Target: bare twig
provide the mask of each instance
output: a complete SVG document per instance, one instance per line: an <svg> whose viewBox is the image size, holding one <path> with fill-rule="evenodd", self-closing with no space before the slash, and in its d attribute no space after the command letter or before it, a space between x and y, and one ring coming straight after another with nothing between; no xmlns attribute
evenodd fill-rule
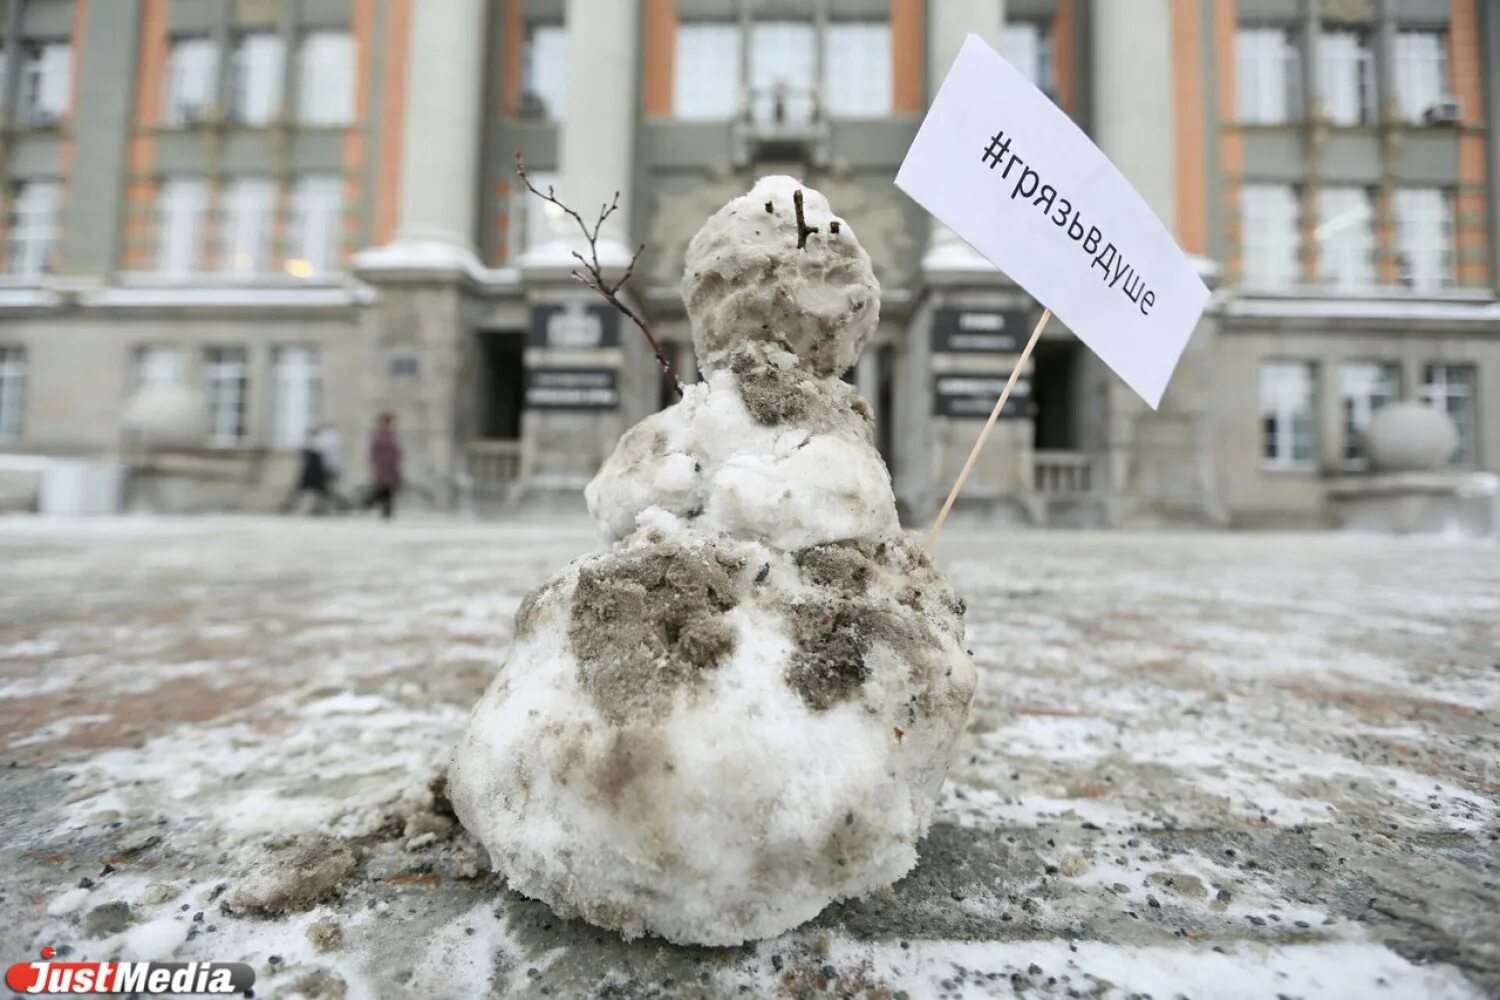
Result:
<svg viewBox="0 0 1500 1000"><path fill-rule="evenodd" d="M574 279L593 290L628 318L641 330L653 352L663 374L670 382L679 397L683 396L683 387L648 325L638 313L620 298L618 294L632 276L636 263L644 249L644 244L639 245L624 271L615 282L605 280L598 256L598 240L602 226L619 208L619 191L615 192L613 200L608 205L602 205L597 219L591 228L577 211L560 201L550 185L545 193L534 186L527 173L522 155L518 150L515 155L517 174L532 194L555 206L576 222L588 245L589 256L573 251L581 267L572 271Z"/></svg>
<svg viewBox="0 0 1500 1000"><path fill-rule="evenodd" d="M799 249L805 248L807 236L820 231L818 227L806 225L804 214L804 201L802 189L798 189L794 194L795 215L798 228L798 241L797 245Z"/></svg>

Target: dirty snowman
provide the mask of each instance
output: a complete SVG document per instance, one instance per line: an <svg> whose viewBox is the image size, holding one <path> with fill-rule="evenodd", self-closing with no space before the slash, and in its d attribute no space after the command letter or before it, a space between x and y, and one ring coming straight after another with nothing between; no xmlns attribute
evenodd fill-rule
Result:
<svg viewBox="0 0 1500 1000"><path fill-rule="evenodd" d="M796 928L832 903L886 887L911 870L974 693L976 672L963 644L963 604L920 547L899 526L888 472L873 444L871 412L856 390L841 380L878 324L880 291L865 250L822 195L787 177L773 175L714 214L689 244L682 286L703 381L686 387L681 401L631 427L584 493L604 544L531 592L519 608L510 656L473 711L453 756L448 782L455 812L514 890L630 938L650 933L681 944L732 945Z"/></svg>

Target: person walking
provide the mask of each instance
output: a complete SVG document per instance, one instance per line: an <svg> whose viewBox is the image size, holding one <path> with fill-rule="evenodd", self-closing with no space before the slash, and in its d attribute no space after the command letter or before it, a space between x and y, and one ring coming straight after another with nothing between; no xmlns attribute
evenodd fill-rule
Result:
<svg viewBox="0 0 1500 1000"><path fill-rule="evenodd" d="M344 469L344 450L342 434L331 424L323 424L316 433L315 445L321 456L325 475L325 491L327 498L338 510L346 511L353 505L337 488Z"/></svg>
<svg viewBox="0 0 1500 1000"><path fill-rule="evenodd" d="M297 481L280 508L283 514L290 513L299 506L304 494L311 493L314 498L312 512L315 516L325 513L329 498L327 473L322 452L318 445L317 430L310 430L301 452L301 462Z"/></svg>
<svg viewBox="0 0 1500 1000"><path fill-rule="evenodd" d="M379 505L383 519L390 519L394 512L395 495L402 485L401 450L395 429L395 415L386 411L380 415L378 425L370 441L369 459L372 483L364 504L365 509Z"/></svg>

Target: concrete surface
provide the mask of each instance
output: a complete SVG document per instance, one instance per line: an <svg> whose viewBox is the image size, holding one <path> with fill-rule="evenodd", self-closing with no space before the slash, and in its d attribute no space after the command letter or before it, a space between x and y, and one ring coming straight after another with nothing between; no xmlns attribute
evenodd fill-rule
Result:
<svg viewBox="0 0 1500 1000"><path fill-rule="evenodd" d="M890 892L833 907L804 929L742 949L693 949L619 938L554 916L499 884L431 787L466 711L503 660L521 593L593 542L581 521L485 524L247 519L54 521L14 518L0 524L0 957L9 964L52 944L70 957L248 960L258 970L257 996L821 996L1477 997L1500 994L1500 546L1433 539L1318 535L1006 534L959 526L945 533L939 558L969 602L969 637L983 677L967 735L918 869Z"/></svg>

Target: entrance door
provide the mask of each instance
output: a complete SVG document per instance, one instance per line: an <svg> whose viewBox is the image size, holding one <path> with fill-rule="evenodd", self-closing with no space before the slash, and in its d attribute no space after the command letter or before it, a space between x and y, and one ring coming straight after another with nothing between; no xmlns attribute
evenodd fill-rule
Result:
<svg viewBox="0 0 1500 1000"><path fill-rule="evenodd" d="M512 333L480 332L479 438L486 440L519 440L524 396L524 364L525 334L518 332Z"/></svg>

